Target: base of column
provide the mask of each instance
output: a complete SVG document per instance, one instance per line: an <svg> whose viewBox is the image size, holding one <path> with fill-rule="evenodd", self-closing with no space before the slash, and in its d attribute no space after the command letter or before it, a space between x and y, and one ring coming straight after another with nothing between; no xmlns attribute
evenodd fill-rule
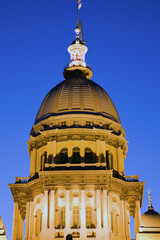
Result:
<svg viewBox="0 0 160 240"><path fill-rule="evenodd" d="M103 238L104 240L109 239L109 230L106 226L104 229L103 227Z"/></svg>
<svg viewBox="0 0 160 240"><path fill-rule="evenodd" d="M96 230L96 240L104 239L103 238L103 232L101 227L97 227Z"/></svg>
<svg viewBox="0 0 160 240"><path fill-rule="evenodd" d="M86 229L87 228L81 228L80 231L80 239L83 240L87 238Z"/></svg>

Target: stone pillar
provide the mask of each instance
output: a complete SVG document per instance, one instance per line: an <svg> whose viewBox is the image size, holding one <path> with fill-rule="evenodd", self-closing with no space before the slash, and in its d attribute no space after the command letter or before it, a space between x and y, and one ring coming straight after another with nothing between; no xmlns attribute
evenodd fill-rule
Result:
<svg viewBox="0 0 160 240"><path fill-rule="evenodd" d="M66 207L65 222L65 229L68 230L70 229L70 191L68 188L66 191Z"/></svg>
<svg viewBox="0 0 160 240"><path fill-rule="evenodd" d="M99 154L100 150L99 142L101 141L97 140L96 141L96 155L98 158L98 162L100 162L100 158Z"/></svg>
<svg viewBox="0 0 160 240"><path fill-rule="evenodd" d="M42 229L47 229L48 227L48 190L44 190L43 201L43 208L42 223Z"/></svg>
<svg viewBox="0 0 160 240"><path fill-rule="evenodd" d="M37 151L35 147L31 152L30 168L30 176L33 176L35 174L36 164L36 159Z"/></svg>
<svg viewBox="0 0 160 240"><path fill-rule="evenodd" d="M80 234L80 238L83 239L81 240L86 239L86 216L85 201L85 189L81 189L81 225Z"/></svg>
<svg viewBox="0 0 160 240"><path fill-rule="evenodd" d="M84 140L81 140L80 154L81 158L81 162L84 162L85 159L84 158L85 153L84 150L85 150L84 147Z"/></svg>
<svg viewBox="0 0 160 240"><path fill-rule="evenodd" d="M23 240L23 236L24 222L24 218L23 220L22 215L20 215L20 236L19 240Z"/></svg>
<svg viewBox="0 0 160 240"><path fill-rule="evenodd" d="M54 162L55 164L55 160L57 152L55 151L57 151L56 148L56 141L54 139L53 144L53 154Z"/></svg>
<svg viewBox="0 0 160 240"><path fill-rule="evenodd" d="M101 206L100 193L100 189L97 189L96 191L97 205L97 228L101 228Z"/></svg>
<svg viewBox="0 0 160 240"><path fill-rule="evenodd" d="M34 202L31 201L30 203L30 207L28 208L30 208L29 215L29 238L27 239L32 240L34 232Z"/></svg>
<svg viewBox="0 0 160 240"><path fill-rule="evenodd" d="M25 240L27 240L29 235L29 214L30 208L30 204L31 203L27 202L26 209L26 225L25 236Z"/></svg>
<svg viewBox="0 0 160 240"><path fill-rule="evenodd" d="M97 209L97 221L96 236L96 240L102 239L103 235L102 231L101 230L101 197L100 199L101 190L99 189L96 190L96 195Z"/></svg>
<svg viewBox="0 0 160 240"><path fill-rule="evenodd" d="M65 219L65 223L64 236L64 240L69 233L70 235L70 190L68 189L66 189L66 205L65 203L66 206Z"/></svg>
<svg viewBox="0 0 160 240"><path fill-rule="evenodd" d="M103 189L103 221L104 235L104 239L109 239L109 230L108 215L108 200L107 189Z"/></svg>
<svg viewBox="0 0 160 240"><path fill-rule="evenodd" d="M68 162L71 163L71 162L72 158L71 160L72 156L72 146L71 148L72 144L71 140L68 140L68 145L67 143L68 147Z"/></svg>
<svg viewBox="0 0 160 240"><path fill-rule="evenodd" d="M54 224L55 220L54 222L55 218L54 220L55 216L55 190L51 190L50 206L50 228L53 229L54 228Z"/></svg>
<svg viewBox="0 0 160 240"><path fill-rule="evenodd" d="M19 233L20 223L19 219L20 221L20 212L18 208L18 202L15 202L14 205L14 209L13 220L12 235L12 240L17 240L19 237Z"/></svg>
<svg viewBox="0 0 160 240"><path fill-rule="evenodd" d="M140 201L138 200L136 200L135 215L134 219L135 227L135 239L138 232L139 234L140 220Z"/></svg>
<svg viewBox="0 0 160 240"><path fill-rule="evenodd" d="M122 238L125 238L126 235L125 230L125 214L124 207L125 209L124 201L125 200L121 199L120 208L120 226L119 227Z"/></svg>

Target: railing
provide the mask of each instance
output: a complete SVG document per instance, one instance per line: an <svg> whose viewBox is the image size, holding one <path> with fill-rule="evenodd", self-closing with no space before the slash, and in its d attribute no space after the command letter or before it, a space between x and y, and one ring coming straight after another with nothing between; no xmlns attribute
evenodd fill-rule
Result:
<svg viewBox="0 0 160 240"><path fill-rule="evenodd" d="M35 179L39 178L39 174L37 173L35 173L35 175L31 177L15 177L15 183L23 183L21 184L27 183Z"/></svg>
<svg viewBox="0 0 160 240"><path fill-rule="evenodd" d="M15 177L15 182L18 183L28 183L28 182L30 178L31 177Z"/></svg>
<svg viewBox="0 0 160 240"><path fill-rule="evenodd" d="M127 183L128 182L138 182L139 180L138 179L138 175L135 175L131 176L124 176Z"/></svg>

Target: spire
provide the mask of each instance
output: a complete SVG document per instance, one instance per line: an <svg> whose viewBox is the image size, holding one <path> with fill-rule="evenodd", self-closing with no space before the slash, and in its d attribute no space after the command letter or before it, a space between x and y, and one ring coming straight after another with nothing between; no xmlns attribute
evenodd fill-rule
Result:
<svg viewBox="0 0 160 240"><path fill-rule="evenodd" d="M149 208L147 209L153 209L152 204L152 203L151 190L149 188L148 192L149 196Z"/></svg>
<svg viewBox="0 0 160 240"><path fill-rule="evenodd" d="M63 74L65 78L69 77L72 73L73 71L78 70L87 78L89 79L92 77L92 73L91 68L90 66L86 64L85 59L85 54L87 53L88 49L86 45L85 44L83 37L82 24L80 20L79 22L78 12L82 5L81 0L77 0L77 27L75 28L76 38L68 48L68 51L70 55L70 63L64 69L64 70Z"/></svg>

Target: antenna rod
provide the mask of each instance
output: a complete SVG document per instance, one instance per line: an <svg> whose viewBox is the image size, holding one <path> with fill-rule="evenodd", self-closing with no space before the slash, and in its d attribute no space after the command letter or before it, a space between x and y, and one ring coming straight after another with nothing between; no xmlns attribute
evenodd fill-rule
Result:
<svg viewBox="0 0 160 240"><path fill-rule="evenodd" d="M78 21L79 23L78 18L78 0L77 1L77 27L78 25Z"/></svg>
<svg viewBox="0 0 160 240"><path fill-rule="evenodd" d="M81 0L77 0L77 27L79 25L79 21L78 12L79 10L82 6Z"/></svg>

